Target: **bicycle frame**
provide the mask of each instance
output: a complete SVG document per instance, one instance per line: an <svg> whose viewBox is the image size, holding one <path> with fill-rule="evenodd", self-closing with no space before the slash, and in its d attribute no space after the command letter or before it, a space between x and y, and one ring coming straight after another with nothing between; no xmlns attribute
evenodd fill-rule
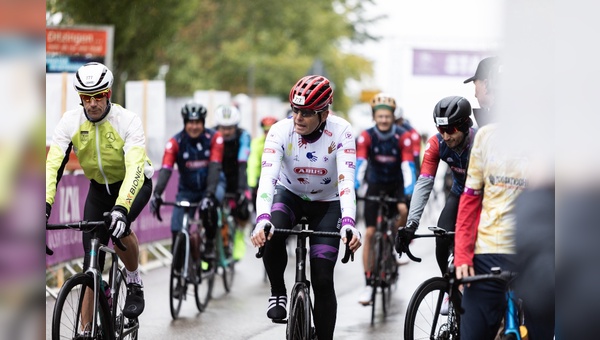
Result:
<svg viewBox="0 0 600 340"><path fill-rule="evenodd" d="M87 312L91 314L90 331L93 336L98 335L98 327L96 315L99 313L101 300L108 306L108 302L101 288L102 276L102 272L99 267L99 253L103 252L111 254L111 269L109 275L109 282L111 298L115 296L118 289L116 285L117 271L119 270L118 261L118 255L114 249L105 245L101 244L99 239L96 235L96 227L106 227L105 221L95 221L91 222L85 221L75 223L59 224L47 224L46 230L75 229L81 231L88 231L92 233L90 245L90 263L88 268L82 273L75 275L86 275L91 277L93 282L93 297L88 297L87 288L82 291L75 322L74 324L84 327L88 324L83 325L83 314ZM112 333L111 339L114 337L114 326L117 301L114 301L112 308L110 308L111 320L110 324L106 325ZM127 249L120 240L111 235L114 244L123 250ZM85 302L91 300L91 309Z"/></svg>
<svg viewBox="0 0 600 340"><path fill-rule="evenodd" d="M452 287L461 284L492 280L504 283L506 284L506 293L505 293L507 304L505 308L504 326L501 335L513 335L515 339L520 340L527 335L527 329L523 322L521 307L515 304L515 296L511 286L511 283L517 275L515 272L501 270L501 268L497 267L491 268L491 274L480 274L459 279L454 278L454 267L450 268L451 276L450 283ZM459 304L458 309L462 312L462 308Z"/></svg>
<svg viewBox="0 0 600 340"><path fill-rule="evenodd" d="M378 206L375 230L371 240L369 252L367 259L367 265L371 275L369 279L373 288L371 299L371 326L373 326L375 321L376 299L378 289L382 294L382 308L384 317L387 315L388 305L390 301L391 291L390 286L395 282L397 271L397 265L395 260L392 255L394 241L392 224L393 220L389 217L390 208L390 204L398 204L397 199L389 196L382 192L379 196L375 196L369 195L359 199L367 201L376 202ZM389 267L391 259L396 267L395 270ZM390 273L392 269L395 273ZM386 252L389 247L389 253Z"/></svg>
<svg viewBox="0 0 600 340"><path fill-rule="evenodd" d="M308 252L306 245L306 238L313 236L319 236L337 238L341 237L340 233L334 232L325 232L315 231L308 229L308 223L303 217L300 222L301 230L287 229L273 229L273 232L297 236L296 258L295 277L295 281L290 298L290 311L293 311L296 298L299 291L305 291L308 302L310 306L310 315L305 315L304 320L308 320L309 325L311 323L313 307L310 295L310 283L306 275L306 256ZM352 238L352 233L349 229L346 234L347 242L344 255L342 259L342 263L347 263L349 259L353 259L353 254L349 247L349 242ZM296 321L291 313L287 320L271 320L275 323L287 323L287 333L289 339L291 337L290 333L294 322ZM264 247L260 247L256 255L257 259L263 257ZM271 229L272 225L267 225L264 231L267 236Z"/></svg>

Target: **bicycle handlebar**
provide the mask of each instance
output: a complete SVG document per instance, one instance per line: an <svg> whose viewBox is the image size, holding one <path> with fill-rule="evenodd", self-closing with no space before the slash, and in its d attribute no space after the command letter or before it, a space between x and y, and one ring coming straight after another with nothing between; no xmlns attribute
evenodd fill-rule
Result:
<svg viewBox="0 0 600 340"><path fill-rule="evenodd" d="M436 226L432 226L432 227L427 228L433 232L432 234L415 234L412 239L421 238L435 237L444 238L451 238L454 236L455 232L450 231L450 232ZM414 256L410 250L410 242L407 244L405 244L404 251L411 260L417 262L421 262L422 260L421 258Z"/></svg>
<svg viewBox="0 0 600 340"><path fill-rule="evenodd" d="M291 235L296 235L299 237L305 237L318 236L334 238L339 238L343 236L338 232L333 232L317 231L302 229L303 230L285 229L279 229L273 228L273 232ZM354 253L350 249L349 243L353 235L351 230L346 230L346 237L347 241L345 245L345 251L344 256L341 261L343 263L347 263L349 259L354 261ZM258 248L258 250L256 254L256 258L262 258L264 253L264 246ZM264 231L265 235L268 235L270 231L272 226L271 224L266 224Z"/></svg>
<svg viewBox="0 0 600 340"><path fill-rule="evenodd" d="M89 232L95 229L96 227L103 226L107 227L107 223L104 221L81 221L77 222L58 224L46 224L46 230L67 230L65 229L78 230L84 232ZM122 243L120 239L115 237L111 233L110 237L114 244L122 250L126 252L127 247ZM46 253L51 256L54 253L53 250L46 245ZM107 216L108 212L103 215Z"/></svg>
<svg viewBox="0 0 600 340"><path fill-rule="evenodd" d="M366 195L368 196L360 197L356 197L357 201L361 201L359 200L366 201L380 202L391 203L398 203L398 199L394 197L386 196L388 195L382 196Z"/></svg>
<svg viewBox="0 0 600 340"><path fill-rule="evenodd" d="M157 208L156 214L156 218L160 221L162 221L162 218L160 212L160 206L162 205L175 206L173 207L193 208L198 207L200 206L200 202L179 201L164 201L160 203L160 204Z"/></svg>
<svg viewBox="0 0 600 340"><path fill-rule="evenodd" d="M464 277L460 279L456 278L456 269L454 265L450 265L448 269L448 274L450 287L449 292L449 299L451 299L455 305L455 309L461 313L465 313L462 307L460 299L454 299L453 296L458 290L459 285L462 284L472 283L482 281L496 281L507 285L517 277L517 273L509 270L503 270L499 267L495 267L491 268L491 273L485 274L480 274L472 276Z"/></svg>

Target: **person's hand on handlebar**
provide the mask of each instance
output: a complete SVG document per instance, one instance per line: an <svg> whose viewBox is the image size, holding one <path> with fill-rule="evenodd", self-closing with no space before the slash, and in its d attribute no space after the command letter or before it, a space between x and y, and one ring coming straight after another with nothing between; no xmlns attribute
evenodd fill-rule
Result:
<svg viewBox="0 0 600 340"><path fill-rule="evenodd" d="M400 256L407 251L408 246L414 237L414 235L418 227L418 222L414 221L408 221L407 225L403 228L398 229L398 232L396 237L395 248L399 255Z"/></svg>
<svg viewBox="0 0 600 340"><path fill-rule="evenodd" d="M270 240L273 234L274 227L268 219L263 219L256 223L256 225L251 235L251 239L252 243L255 247L263 247L267 239L265 236L264 230L267 225L271 226L269 233L268 239Z"/></svg>
<svg viewBox="0 0 600 340"><path fill-rule="evenodd" d="M126 214L127 212L123 206L115 205L111 211L108 217L109 221L109 230L116 239L120 238L124 235L128 235L128 233L130 226L127 220Z"/></svg>
<svg viewBox="0 0 600 340"><path fill-rule="evenodd" d="M348 225L343 225L340 230L340 235L341 233L343 244L347 244L348 241L346 237L346 231L350 229L353 235L353 236L349 243L350 251L351 249L353 253L354 252L361 246L361 234L354 226L346 224Z"/></svg>
<svg viewBox="0 0 600 340"><path fill-rule="evenodd" d="M161 196L156 193L154 193L150 201L149 205L150 211L154 217L159 218L157 219L162 220L162 218L160 218L160 214L158 214L158 211L163 202Z"/></svg>

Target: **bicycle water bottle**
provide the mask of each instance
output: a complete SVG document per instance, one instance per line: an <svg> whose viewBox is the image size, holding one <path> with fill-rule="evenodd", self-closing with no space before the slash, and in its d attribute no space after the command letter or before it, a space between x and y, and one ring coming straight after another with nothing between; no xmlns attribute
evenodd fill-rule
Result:
<svg viewBox="0 0 600 340"><path fill-rule="evenodd" d="M102 283L101 288L104 292L106 298L108 302L109 308L112 308L112 299L110 287L106 281L102 279Z"/></svg>

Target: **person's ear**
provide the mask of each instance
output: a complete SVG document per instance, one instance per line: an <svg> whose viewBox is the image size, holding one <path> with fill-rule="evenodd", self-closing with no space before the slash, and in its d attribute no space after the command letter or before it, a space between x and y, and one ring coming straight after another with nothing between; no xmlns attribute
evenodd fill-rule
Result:
<svg viewBox="0 0 600 340"><path fill-rule="evenodd" d="M110 89L107 94L107 99L110 100L112 95L112 89Z"/></svg>

